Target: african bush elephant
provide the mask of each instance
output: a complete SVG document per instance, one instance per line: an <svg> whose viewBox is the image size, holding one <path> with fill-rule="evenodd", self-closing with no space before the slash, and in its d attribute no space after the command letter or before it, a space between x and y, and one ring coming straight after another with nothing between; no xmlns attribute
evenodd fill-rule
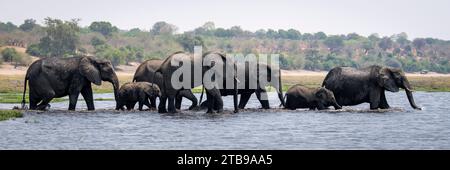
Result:
<svg viewBox="0 0 450 170"><path fill-rule="evenodd" d="M405 89L410 105L415 109L422 109L416 105L412 93L412 88L404 73L401 69L373 65L366 68L358 69L346 67L338 67L334 68L328 73L323 82L322 86L325 87L333 92L339 105L344 106L348 106L360 104L366 102L370 103L370 109L386 109L391 108L387 102L385 94L385 90L393 92L398 92L400 87L401 88Z"/></svg>
<svg viewBox="0 0 450 170"><path fill-rule="evenodd" d="M270 85L276 89L278 96L282 106L286 105L285 104L283 97L280 69L277 69L278 73L273 78L277 79L272 82L272 70L273 70L271 66L265 64L261 64L263 68L267 68L266 72L261 72L258 70L252 74L249 67L248 63L241 63L237 65L237 73L245 73L245 78L244 76L245 81L243 79L238 81L242 83L245 82L245 87L238 89L238 94L241 94L238 107L240 109L244 109L250 98L253 93L255 93L258 99L261 104L263 109L270 109L269 101L268 100L266 91L265 86ZM230 95L233 91L229 89L219 89L222 96ZM268 82L264 84L260 85L260 81L258 80L262 77L267 77ZM256 88L250 86L251 81L256 84ZM204 107L208 101L206 101L200 105ZM260 67L259 65L255 65L255 69Z"/></svg>
<svg viewBox="0 0 450 170"><path fill-rule="evenodd" d="M158 112L163 113L167 112L176 113L174 100L177 94L180 90L192 88L202 85L206 87L207 99L210 99L208 107L207 113L213 113L213 105L217 106L218 113L223 111L223 101L219 89L227 86L222 86L226 84L227 80L232 81L234 93L233 92L234 106L234 111L238 112L237 103L237 80L235 76L236 70L235 64L223 54L219 52L207 52L201 55L192 55L182 52L176 52L165 59L157 71L163 75L162 94L158 108ZM172 76L181 80L183 78L176 75L180 73L184 76L190 77L190 80L182 80L191 86L188 88L181 87L176 89L174 86L180 86L181 83L172 84ZM192 70L183 71L183 67L188 67ZM219 80L222 80L223 84L219 84ZM166 109L166 101L168 101L167 111ZM223 70L219 70L221 65Z"/></svg>
<svg viewBox="0 0 450 170"><path fill-rule="evenodd" d="M308 108L311 110L316 110L314 109L322 110L326 109L330 106L334 106L335 109L339 109L343 108L336 102L333 92L332 92L324 87L314 88L310 88L297 84L288 89L285 96L286 98L286 104L285 108L289 109L294 110L298 108Z"/></svg>
<svg viewBox="0 0 450 170"><path fill-rule="evenodd" d="M143 105L145 105L150 109L152 108L150 104L148 99L151 97L157 97L161 96L161 92L159 87L158 86L158 85L146 82L131 82L127 83L126 83L121 86L118 92L118 98L116 102L117 103L116 108L116 110L120 110L118 109L124 110L123 106L126 106L128 111L129 110L133 109L137 101L138 103L139 101L139 110L142 111L143 107Z"/></svg>
<svg viewBox="0 0 450 170"><path fill-rule="evenodd" d="M161 73L156 73L156 70L162 65L163 61L164 60L160 60L155 59L151 60L147 60L141 64L139 66L136 71L134 75L133 81L138 82L145 82L154 83L158 85L160 87L162 87L163 83L163 77ZM189 108L189 111L190 110L196 107L198 103L197 99L190 89L186 89L184 90L180 90L176 96L176 98L175 105L176 109L181 109L182 97L186 98L192 102L192 104ZM150 97L150 104L152 108L156 108L156 97Z"/></svg>
<svg viewBox="0 0 450 170"><path fill-rule="evenodd" d="M53 98L57 98L69 95L69 110L75 110L76 105L79 94L81 93L86 103L89 110L95 110L92 91L91 82L100 86L102 81L107 81L112 83L114 90L115 99L117 99L117 91L119 87L119 81L109 60L97 59L93 57L83 56L85 57L57 58L47 58L36 60L28 69L25 78L23 97L22 104L24 108L25 102L25 97L27 82L28 80L30 89L29 93L30 109L45 110L48 104Z"/></svg>

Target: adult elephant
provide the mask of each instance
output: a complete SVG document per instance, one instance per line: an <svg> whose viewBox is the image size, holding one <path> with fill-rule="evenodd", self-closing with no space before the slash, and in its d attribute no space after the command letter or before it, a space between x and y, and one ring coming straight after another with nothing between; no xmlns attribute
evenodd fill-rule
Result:
<svg viewBox="0 0 450 170"><path fill-rule="evenodd" d="M345 67L338 67L334 68L328 73L323 82L322 86L325 87L333 92L339 105L344 106L348 106L360 104L365 102L370 103L370 109L386 109L391 108L387 102L385 94L385 90L393 92L398 92L400 87L401 88L405 89L406 94L410 104L414 109L422 109L416 105L412 93L412 88L404 73L401 69L373 65L369 67L360 69Z"/></svg>
<svg viewBox="0 0 450 170"><path fill-rule="evenodd" d="M163 75L162 94L158 108L158 112L162 113L169 112L173 113L176 112L175 105L175 99L180 90L184 90L193 88L202 85L206 88L207 99L209 100L207 113L213 113L213 106L216 105L218 112L223 112L223 101L221 97L220 89L225 87L224 84L227 84L227 79L232 81L234 93L233 92L234 108L234 112L238 112L237 103L237 90L236 67L233 61L220 52L207 52L202 55L192 55L182 52L176 52L165 59L157 71ZM182 83L174 82L177 79L189 85L189 87L180 87ZM191 79L185 80L181 79L188 76ZM192 70L185 70L182 68L189 68ZM168 101L167 111L166 109L166 101ZM223 81L223 85L219 83ZM182 75L184 77L178 77Z"/></svg>
<svg viewBox="0 0 450 170"><path fill-rule="evenodd" d="M53 98L57 98L69 95L69 110L75 110L76 105L79 94L81 93L86 103L89 110L95 110L91 82L97 85L101 85L102 81L107 81L112 83L114 90L115 99L117 99L117 93L119 86L119 81L109 60L97 59L93 57L83 56L85 57L57 58L53 57L49 58L40 59L34 62L28 69L25 77L22 107L25 107L25 96L27 84L29 80L29 95L30 109L35 110L45 110L48 104Z"/></svg>
<svg viewBox="0 0 450 170"><path fill-rule="evenodd" d="M136 82L145 82L154 83L158 85L159 87L163 87L163 77L161 73L155 71L163 64L163 60L153 59L151 60L147 60L140 64L136 71L134 75L133 81ZM175 106L177 110L181 108L182 98L184 97L191 101L192 103L193 104L189 107L189 111L190 110L196 107L198 103L197 99L190 89L186 89L184 90L180 90L176 96ZM152 108L156 108L156 96L154 96L150 98L150 104Z"/></svg>
<svg viewBox="0 0 450 170"><path fill-rule="evenodd" d="M238 88L238 94L241 94L238 107L240 109L244 109L250 98L253 93L255 93L258 99L261 104L263 109L270 109L270 107L265 87L269 85L275 88L279 99L282 106L285 106L285 101L284 103L283 95L281 79L281 74L280 69L275 69L279 74L271 75L274 73L272 67L266 64L261 64L261 68L266 68L266 72L259 71L260 65L255 65L256 72L251 72L250 69L251 68L247 62L243 63L237 64L237 73L245 73L244 81L239 79L240 83L245 83L245 88ZM220 89L221 95L224 96L229 95L233 93L233 91L229 89ZM263 77L266 77L267 82L261 81L259 79ZM203 107L209 101L204 101L206 102L201 104ZM256 88L251 86L251 84L256 84ZM260 84L260 82L264 82L264 84ZM272 79L273 78L276 80L272 81Z"/></svg>

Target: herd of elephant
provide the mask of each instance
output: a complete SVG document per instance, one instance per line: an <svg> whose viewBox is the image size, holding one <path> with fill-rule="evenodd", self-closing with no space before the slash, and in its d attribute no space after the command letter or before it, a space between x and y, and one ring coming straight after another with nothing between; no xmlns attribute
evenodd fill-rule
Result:
<svg viewBox="0 0 450 170"><path fill-rule="evenodd" d="M112 82L116 104L116 110L127 108L129 110L134 108L136 103L140 103L138 109L142 111L145 104L150 110L156 109L156 98L160 101L157 109L159 113L174 113L181 109L182 98L186 98L192 102L190 109L201 107L207 108L207 113L223 112L223 103L222 96L233 95L234 112L244 108L253 93L255 93L263 109L270 109L266 91L265 85L258 85L256 89L248 88L248 84L243 88L238 89L236 84L241 83L236 77L232 78L235 89L222 89L217 86L208 89L202 88L201 100L205 89L207 100L200 104L191 89L183 88L179 89L172 87L171 78L178 66L171 63L174 55L182 53L190 56L189 60L194 64L201 61L203 56L214 53L223 64L233 64L233 66L223 68L234 68L234 70L223 70L246 73L245 82L256 81L262 76L267 76L269 85L274 86L281 104L284 108L294 110L298 108L305 108L323 110L332 106L336 109L340 109L344 106L350 106L365 103L370 103L370 109L386 109L390 108L386 98L385 91L398 92L400 88L404 89L410 104L414 109L422 109L415 104L410 83L401 69L379 66L375 65L360 69L345 67L336 67L329 71L324 80L321 87L309 88L298 84L293 86L283 95L280 73L274 81L271 75L275 71L280 72L280 68L274 70L267 64L267 75L250 75L247 67L236 67L236 63L226 62L227 58L223 53L211 51L199 56L193 56L183 52L177 52L170 55L165 60L147 60L138 67L131 82L126 83L119 87L119 81L110 61L88 56L64 58L43 58L32 63L28 69L25 77L22 107L25 108L25 95L28 81L29 83L29 110L45 110L49 108L49 102L54 98L69 96L69 110L74 110L80 93L83 97L89 110L95 110L91 83L101 85L102 81ZM203 81L196 82L192 79L191 84L195 87L203 85ZM212 66L202 66L203 75ZM221 82L226 83L225 76L221 76L225 79Z"/></svg>

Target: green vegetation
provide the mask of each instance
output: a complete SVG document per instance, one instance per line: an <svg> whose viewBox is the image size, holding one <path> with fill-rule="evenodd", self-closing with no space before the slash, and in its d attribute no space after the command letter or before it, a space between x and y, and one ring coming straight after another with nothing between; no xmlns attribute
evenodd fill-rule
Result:
<svg viewBox="0 0 450 170"><path fill-rule="evenodd" d="M345 35L328 35L323 32L311 33L306 33L293 29L266 30L262 29L254 32L245 30L238 26L234 26L230 28L216 28L214 22L208 22L194 30L178 33L175 25L163 21L157 22L146 31L136 28L129 30L123 30L106 21L97 21L92 23L87 27L79 27L78 20L62 21L57 19L47 18L44 26L39 26L34 19L26 19L23 24L18 27L10 22L0 22L0 45L7 45L13 42L22 42L27 45L27 53L34 56L68 56L88 54L111 60L114 65L125 64L134 61L140 62L147 59L156 58L163 58L176 51L183 50L192 52L194 45L201 45L206 50L219 50L231 53L255 53L259 54L276 53L281 54L282 64L283 69L328 70L337 66L363 67L373 64L378 64L403 68L406 72L416 72L425 70L443 73L450 73L450 41L431 38L418 38L410 40L405 32L390 36L380 37L377 33L366 37L353 33Z"/></svg>
<svg viewBox="0 0 450 170"><path fill-rule="evenodd" d="M2 121L14 118L18 118L23 117L23 113L21 111L17 110L0 110L0 121Z"/></svg>
<svg viewBox="0 0 450 170"><path fill-rule="evenodd" d="M27 54L17 52L14 48L0 48L0 54L2 62L8 62L15 63L15 67L17 67L19 65L26 65L30 64L31 60L31 57Z"/></svg>

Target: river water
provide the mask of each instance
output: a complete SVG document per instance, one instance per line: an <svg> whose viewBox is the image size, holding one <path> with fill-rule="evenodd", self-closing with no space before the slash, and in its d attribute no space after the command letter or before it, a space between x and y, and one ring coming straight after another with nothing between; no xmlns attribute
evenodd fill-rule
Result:
<svg viewBox="0 0 450 170"><path fill-rule="evenodd" d="M388 102L393 108L388 110L378 111L368 111L369 105L365 104L351 107L345 107L340 111L314 111L302 110L290 111L277 108L279 103L275 93L269 93L270 105L276 109L266 110L256 109L261 106L254 95L250 100L247 109L236 114L232 113L232 97L224 97L226 110L224 114L205 114L205 111L183 111L177 114L160 114L153 111L114 111L115 101L95 101L96 111L86 111L85 102L79 100L76 112L66 111L69 102L51 103L51 111L43 112L30 111L25 113L24 117L0 122L0 149L450 149L450 105L448 101L450 97L450 93L429 92L418 92L414 93L417 104L423 107L422 111L413 110L409 105L406 96L402 91L398 93L387 93ZM112 94L96 94L94 98L112 98ZM0 104L0 109L11 109L15 104ZM183 109L187 108L190 103L184 99Z"/></svg>

